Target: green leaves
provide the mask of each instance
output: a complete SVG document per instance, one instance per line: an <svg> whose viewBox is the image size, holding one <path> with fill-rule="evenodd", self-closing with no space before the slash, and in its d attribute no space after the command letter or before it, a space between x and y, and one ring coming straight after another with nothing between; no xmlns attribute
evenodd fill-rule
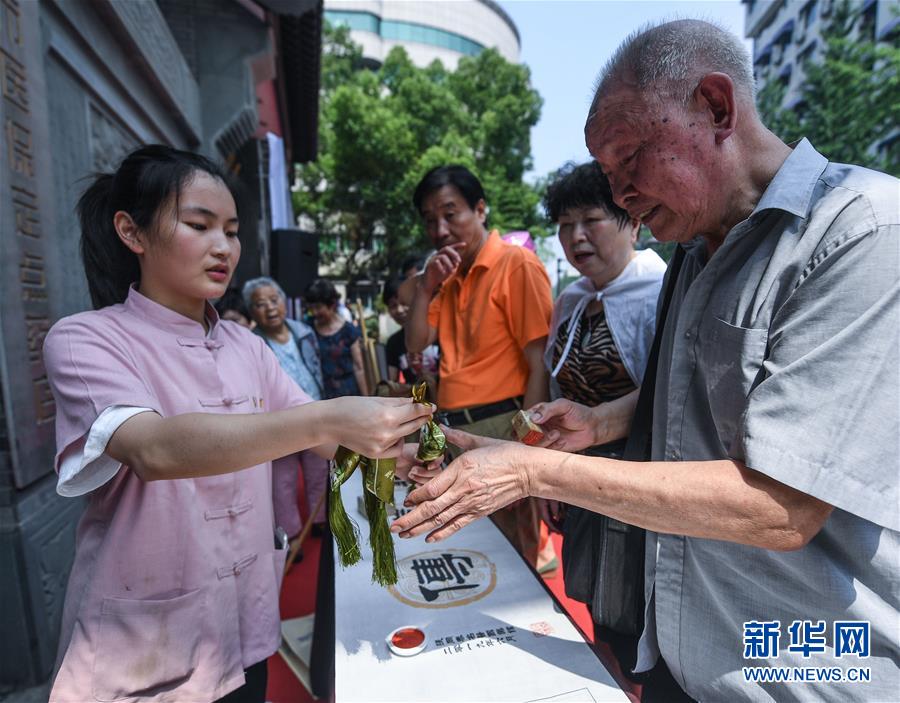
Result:
<svg viewBox="0 0 900 703"><path fill-rule="evenodd" d="M875 147L896 132L897 115L900 110L900 47L894 42L876 43L869 38L859 38L854 30L860 9L845 2L836 7L833 16L822 35L825 45L821 61L807 63L801 101L793 108L781 107L786 88L774 80L759 93L757 104L764 123L787 143L806 136L817 149L833 161L863 165L900 176L900 152L895 138L893 148L879 149Z"/></svg>
<svg viewBox="0 0 900 703"><path fill-rule="evenodd" d="M414 187L429 168L446 163L460 163L472 169L484 183L491 212L489 224L503 230L522 229L541 232L544 226L538 212L539 192L521 179L531 163L530 131L539 119L542 100L530 86L529 68L507 62L494 49L461 60L455 73L447 71L438 61L423 69L415 66L401 47L393 48L378 71L365 69L360 49L351 42L346 28L328 28L325 32L320 109L320 155L316 162L298 168L300 188L294 195L295 211L310 219L321 236L323 263L334 265L349 280L382 275L387 268L395 270L406 255L430 249L411 201Z"/></svg>

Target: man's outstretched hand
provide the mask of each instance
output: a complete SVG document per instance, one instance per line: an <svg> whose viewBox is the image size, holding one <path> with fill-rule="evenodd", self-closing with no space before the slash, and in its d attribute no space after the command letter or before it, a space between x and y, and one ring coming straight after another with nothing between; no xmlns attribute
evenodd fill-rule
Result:
<svg viewBox="0 0 900 703"><path fill-rule="evenodd" d="M528 449L520 444L498 440L490 440L447 428L447 440L463 449L476 444L485 445L467 451L456 459L436 478L414 490L407 497L403 505L414 509L392 523L391 531L404 538L427 534L426 542L438 541L448 537L475 520L529 495L528 477L519 456Z"/></svg>

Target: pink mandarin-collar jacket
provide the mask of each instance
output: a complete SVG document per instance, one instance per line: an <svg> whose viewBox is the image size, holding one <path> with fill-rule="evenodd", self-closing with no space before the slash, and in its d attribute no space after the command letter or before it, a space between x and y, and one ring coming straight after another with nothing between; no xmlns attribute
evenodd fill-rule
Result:
<svg viewBox="0 0 900 703"><path fill-rule="evenodd" d="M280 641L279 592L285 553L274 549L271 465L266 463L226 475L145 483L125 465L111 481L91 493L77 532L76 555L67 590L52 701L212 701L244 684L243 669L269 657ZM112 405L147 407L165 417L195 412L233 414L258 413L296 406L310 400L283 371L263 340L236 324L219 320L208 305L212 328L208 337L201 325L146 298L132 288L125 303L65 318L52 327L44 344L44 357L57 405L57 471L63 450L88 432L99 414Z"/></svg>

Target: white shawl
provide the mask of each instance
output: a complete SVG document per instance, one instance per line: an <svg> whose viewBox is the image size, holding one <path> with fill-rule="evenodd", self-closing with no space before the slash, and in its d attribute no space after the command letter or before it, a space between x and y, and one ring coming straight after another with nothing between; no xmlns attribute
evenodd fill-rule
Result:
<svg viewBox="0 0 900 703"><path fill-rule="evenodd" d="M546 367L551 371L551 388L553 397L558 397L555 379L567 357L584 310L593 300L602 300L608 326L627 372L636 386L640 386L654 335L657 302L666 268L665 262L652 250L645 249L638 252L621 273L598 291L589 278L583 277L571 284L560 294L555 303L544 358ZM557 365L553 367L553 350L559 334L567 334L564 350Z"/></svg>

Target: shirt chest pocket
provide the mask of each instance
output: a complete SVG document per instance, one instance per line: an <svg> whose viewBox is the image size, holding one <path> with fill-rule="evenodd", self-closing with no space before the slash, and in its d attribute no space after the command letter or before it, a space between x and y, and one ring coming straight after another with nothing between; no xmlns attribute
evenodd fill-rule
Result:
<svg viewBox="0 0 900 703"><path fill-rule="evenodd" d="M700 336L698 368L706 391L711 416L724 450L730 450L740 425L749 392L760 382L768 338L768 329L740 327L711 316L704 323Z"/></svg>
<svg viewBox="0 0 900 703"><path fill-rule="evenodd" d="M96 699L102 701L113 701L137 696L151 698L160 696L186 682L198 665L202 641L210 635L204 635L204 623L206 616L205 595L203 590L192 590L165 600L136 600L109 598L103 600L93 674L93 692Z"/></svg>

